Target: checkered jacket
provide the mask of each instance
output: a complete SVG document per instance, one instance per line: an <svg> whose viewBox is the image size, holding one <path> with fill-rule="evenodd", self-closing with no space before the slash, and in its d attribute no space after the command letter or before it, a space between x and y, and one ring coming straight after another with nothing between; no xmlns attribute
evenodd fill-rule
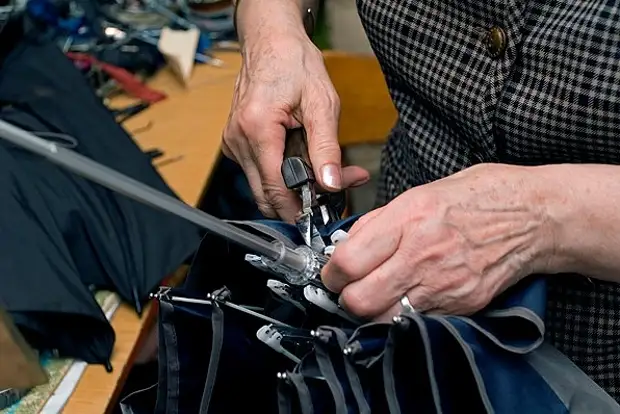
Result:
<svg viewBox="0 0 620 414"><path fill-rule="evenodd" d="M498 162L529 165L557 163L620 163L620 0L357 0L361 18L372 46L381 64L399 116L383 154L379 199L384 203L409 188L438 179L479 162ZM558 276L550 279L547 316L547 338L620 402L620 285L589 281L584 277ZM504 30L507 48L500 54L489 46L489 34L492 28Z"/></svg>

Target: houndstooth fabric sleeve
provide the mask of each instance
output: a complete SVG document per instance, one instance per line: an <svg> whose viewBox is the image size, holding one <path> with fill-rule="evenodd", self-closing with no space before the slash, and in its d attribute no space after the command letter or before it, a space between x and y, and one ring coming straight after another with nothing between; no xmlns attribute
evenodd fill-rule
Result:
<svg viewBox="0 0 620 414"><path fill-rule="evenodd" d="M373 49L380 62L399 117L382 155L382 173L378 201L382 205L409 188L435 180L479 162L500 162L527 165L558 163L597 163L620 164L620 1L609 0L557 1L533 0L358 0L358 9ZM547 338L577 364L620 402L620 285L589 281L581 276L550 278L547 315ZM497 33L503 35L505 48L498 48Z"/></svg>

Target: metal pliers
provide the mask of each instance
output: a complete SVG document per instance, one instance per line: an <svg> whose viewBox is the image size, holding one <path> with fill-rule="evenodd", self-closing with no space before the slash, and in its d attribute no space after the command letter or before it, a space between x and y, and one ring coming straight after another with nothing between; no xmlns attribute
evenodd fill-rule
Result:
<svg viewBox="0 0 620 414"><path fill-rule="evenodd" d="M302 202L302 208L296 220L297 226L305 243L315 251L322 254L326 246L320 233L328 226L340 218L345 208L345 196L344 191L336 193L316 193L316 180L309 160L306 134L304 128L297 128L287 131L284 159L281 169L282 175L287 188L298 192Z"/></svg>

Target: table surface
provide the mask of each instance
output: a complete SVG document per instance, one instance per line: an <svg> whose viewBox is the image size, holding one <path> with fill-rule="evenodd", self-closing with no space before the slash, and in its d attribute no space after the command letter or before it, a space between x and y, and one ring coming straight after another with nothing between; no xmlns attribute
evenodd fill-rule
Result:
<svg viewBox="0 0 620 414"><path fill-rule="evenodd" d="M233 91L234 82L240 66L240 55L230 53L219 53L218 57L224 61L225 66L220 68L204 65L196 66L189 84L186 89L169 70L165 69L149 82L150 86L168 94L168 98L129 120L124 125L142 149L160 148L165 154L155 162L170 161L157 169L175 192L188 204L195 205L218 157L222 130L227 120ZM137 346L147 333L155 318L149 307L140 319L130 305L122 304L110 321L117 335L112 358L113 372L108 374L102 366L90 365L86 369L63 412L70 414L96 414L110 412L113 407L137 352ZM123 106L132 100L128 98L118 98L111 103L115 106Z"/></svg>
<svg viewBox="0 0 620 414"><path fill-rule="evenodd" d="M188 204L194 205L198 202L205 184L219 155L221 134L228 117L236 76L241 65L240 54L233 52L216 54L226 64L221 69L201 64L195 68L188 86L184 87L169 70L164 70L148 83L154 88L166 92L169 97L123 124L143 149L160 148L166 154L156 162L170 161L157 169L171 187ZM339 129L339 139L342 146L364 143L382 143L396 120L396 112L392 104L379 66L375 58L370 56L357 56L336 52L325 52L326 66L341 100L341 115ZM141 320L130 306L120 305L111 322L116 334L116 342L112 358L113 372L108 374L102 366L88 366L63 412L70 414L96 414L110 412L113 408L141 343L155 320L155 312L149 306ZM113 106L124 106L132 101L127 98L120 98L113 102Z"/></svg>

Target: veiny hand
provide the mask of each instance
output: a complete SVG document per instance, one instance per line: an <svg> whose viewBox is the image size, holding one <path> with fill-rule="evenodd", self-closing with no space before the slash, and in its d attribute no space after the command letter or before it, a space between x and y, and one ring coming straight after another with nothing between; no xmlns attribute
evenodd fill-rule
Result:
<svg viewBox="0 0 620 414"><path fill-rule="evenodd" d="M291 223L300 209L299 197L286 189L281 174L286 130L303 125L307 132L310 159L319 184L329 192L365 183L370 178L364 169L357 167L341 168L341 154L337 139L337 132L340 107L339 99L327 73L321 53L304 34L300 33L298 37L277 35L253 41L245 46L243 64L237 80L231 112L223 136L223 153L238 163L243 168L261 213L269 217L278 216Z"/></svg>
<svg viewBox="0 0 620 414"><path fill-rule="evenodd" d="M544 192L533 168L488 164L480 164L444 179L409 190L385 206L362 217L350 230L348 239L340 243L322 273L323 282L330 290L339 293L342 306L357 316L380 320L387 320L402 311L400 300L405 294L416 311L450 314L471 314L487 305L495 296L527 275L544 271L553 248L553 233L545 211Z"/></svg>

